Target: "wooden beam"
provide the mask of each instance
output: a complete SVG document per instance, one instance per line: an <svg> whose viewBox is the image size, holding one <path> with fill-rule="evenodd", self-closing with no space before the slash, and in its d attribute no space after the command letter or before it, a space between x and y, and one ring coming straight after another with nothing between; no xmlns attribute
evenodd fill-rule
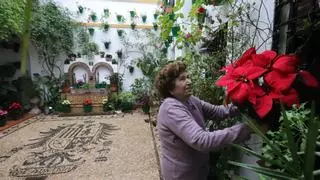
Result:
<svg viewBox="0 0 320 180"><path fill-rule="evenodd" d="M88 27L100 27L104 24L100 22L81 22L80 25ZM109 27L112 28L131 28L131 25L129 24L109 24ZM143 25L136 24L136 29L152 29L153 27L153 25L145 25L141 24Z"/></svg>

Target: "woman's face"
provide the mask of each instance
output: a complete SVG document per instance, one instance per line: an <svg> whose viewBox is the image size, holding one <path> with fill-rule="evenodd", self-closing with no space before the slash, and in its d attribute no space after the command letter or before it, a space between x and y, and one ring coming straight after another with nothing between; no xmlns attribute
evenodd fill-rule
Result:
<svg viewBox="0 0 320 180"><path fill-rule="evenodd" d="M191 95L191 80L188 73L187 72L183 72L175 79L174 84L175 85L173 90L169 92L173 95L173 96L179 99L184 101L188 99Z"/></svg>

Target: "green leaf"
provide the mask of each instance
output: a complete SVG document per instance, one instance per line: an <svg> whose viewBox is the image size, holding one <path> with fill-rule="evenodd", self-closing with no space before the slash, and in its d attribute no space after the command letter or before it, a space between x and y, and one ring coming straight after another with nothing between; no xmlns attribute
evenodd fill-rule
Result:
<svg viewBox="0 0 320 180"><path fill-rule="evenodd" d="M283 123L284 122L285 129L284 129L287 135L288 143L288 147L291 153L293 160L294 163L291 165L295 168L299 167L298 166L298 162L300 162L298 156L297 152L298 152L297 148L297 144L294 141L293 134L290 126L290 122L289 121L285 110L283 104L281 104L282 114L284 119Z"/></svg>
<svg viewBox="0 0 320 180"><path fill-rule="evenodd" d="M313 173L315 160L315 151L317 138L319 131L318 133L319 126L320 128L320 123L315 117L315 103L313 100L312 105L311 122L308 129L309 129L306 140L307 139L305 148L306 156L305 154L304 171L304 175L305 179L312 180L314 179Z"/></svg>
<svg viewBox="0 0 320 180"><path fill-rule="evenodd" d="M240 163L232 161L229 161L228 163L233 165L245 168L261 174L265 175L269 177L274 178L281 180L298 180L298 178L291 176L288 174L275 170L274 170L267 168L260 167L248 164Z"/></svg>

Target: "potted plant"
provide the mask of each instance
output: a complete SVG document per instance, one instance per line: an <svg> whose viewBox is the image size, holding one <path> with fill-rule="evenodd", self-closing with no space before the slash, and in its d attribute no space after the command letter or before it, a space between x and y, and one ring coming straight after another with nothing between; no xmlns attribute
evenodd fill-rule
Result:
<svg viewBox="0 0 320 180"><path fill-rule="evenodd" d="M90 15L91 20L94 22L97 20L97 16L95 12L92 12Z"/></svg>
<svg viewBox="0 0 320 180"><path fill-rule="evenodd" d="M110 12L108 8L107 8L105 9L104 10L104 15L107 19L110 15Z"/></svg>
<svg viewBox="0 0 320 180"><path fill-rule="evenodd" d="M130 73L133 73L134 71L134 67L130 65L128 67Z"/></svg>
<svg viewBox="0 0 320 180"><path fill-rule="evenodd" d="M94 34L95 29L93 28L88 28L89 33L92 37Z"/></svg>
<svg viewBox="0 0 320 180"><path fill-rule="evenodd" d="M7 118L6 119L7 115L7 111L5 111L1 109L0 110L0 127L3 126L7 125L6 124Z"/></svg>
<svg viewBox="0 0 320 180"><path fill-rule="evenodd" d="M103 58L104 58L105 52L100 51L102 52L100 52L100 57Z"/></svg>
<svg viewBox="0 0 320 180"><path fill-rule="evenodd" d="M108 61L111 61L112 59L112 55L110 54L106 54L105 58L107 62Z"/></svg>
<svg viewBox="0 0 320 180"><path fill-rule="evenodd" d="M112 64L118 64L118 63L116 59L112 59Z"/></svg>
<svg viewBox="0 0 320 180"><path fill-rule="evenodd" d="M122 36L124 32L124 30L120 29L118 30L117 31L119 37L123 37Z"/></svg>
<svg viewBox="0 0 320 180"><path fill-rule="evenodd" d="M121 49L117 51L116 51L118 58L122 59L123 54Z"/></svg>
<svg viewBox="0 0 320 180"><path fill-rule="evenodd" d="M154 13L153 17L154 15L154 20L158 20L157 19L159 15L160 14L158 10Z"/></svg>
<svg viewBox="0 0 320 180"><path fill-rule="evenodd" d="M84 98L83 104L83 108L85 113L92 112L92 107L93 109L92 104L92 100L90 98L86 98L85 100Z"/></svg>
<svg viewBox="0 0 320 180"><path fill-rule="evenodd" d="M115 109L114 105L111 101L109 102L107 98L105 98L102 100L103 110L104 112L108 112L116 110Z"/></svg>
<svg viewBox="0 0 320 180"><path fill-rule="evenodd" d="M146 16L145 14L141 16L143 24L144 23L146 23L147 18L147 14Z"/></svg>
<svg viewBox="0 0 320 180"><path fill-rule="evenodd" d="M104 45L106 49L109 49L111 42L112 41L106 41L105 40Z"/></svg>
<svg viewBox="0 0 320 180"><path fill-rule="evenodd" d="M22 116L23 112L23 110L21 104L17 102L13 102L9 107L8 112L9 112L9 116L12 118L10 119L17 120Z"/></svg>
<svg viewBox="0 0 320 180"><path fill-rule="evenodd" d="M104 23L103 26L104 33L105 32L107 32L109 30L110 26L108 23Z"/></svg>
<svg viewBox="0 0 320 180"><path fill-rule="evenodd" d="M71 111L71 104L69 100L63 100L61 103L61 112L66 113L70 113Z"/></svg>
<svg viewBox="0 0 320 180"><path fill-rule="evenodd" d="M116 15L117 19L117 20L120 24L120 22L124 22L125 20L123 16L118 14Z"/></svg>
<svg viewBox="0 0 320 180"><path fill-rule="evenodd" d="M79 13L82 14L83 14L84 7L80 5L79 4L78 9Z"/></svg>
<svg viewBox="0 0 320 180"><path fill-rule="evenodd" d="M130 16L131 18L135 18L136 16L136 11L135 10L131 10L130 12Z"/></svg>
<svg viewBox="0 0 320 180"><path fill-rule="evenodd" d="M158 29L158 24L157 23L153 23L153 28L156 32Z"/></svg>
<svg viewBox="0 0 320 180"><path fill-rule="evenodd" d="M135 23L131 23L131 29L134 30L136 26L136 24Z"/></svg>

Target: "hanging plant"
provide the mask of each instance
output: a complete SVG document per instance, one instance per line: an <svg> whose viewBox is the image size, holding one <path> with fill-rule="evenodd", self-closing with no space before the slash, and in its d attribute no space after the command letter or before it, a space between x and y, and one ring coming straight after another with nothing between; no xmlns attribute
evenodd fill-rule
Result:
<svg viewBox="0 0 320 180"><path fill-rule="evenodd" d="M173 37L177 37L178 35L179 30L180 32L180 28L177 24L176 26L173 26L171 30Z"/></svg>
<svg viewBox="0 0 320 180"><path fill-rule="evenodd" d="M135 23L131 23L131 29L134 30L135 30L136 24Z"/></svg>
<svg viewBox="0 0 320 180"><path fill-rule="evenodd" d="M121 37L123 36L124 30L120 30L122 29L118 30L117 29L118 36Z"/></svg>
<svg viewBox="0 0 320 180"><path fill-rule="evenodd" d="M100 57L103 58L104 58L105 52L101 51L100 53Z"/></svg>
<svg viewBox="0 0 320 180"><path fill-rule="evenodd" d="M133 73L134 71L134 67L130 65L128 67L130 73Z"/></svg>
<svg viewBox="0 0 320 180"><path fill-rule="evenodd" d="M78 12L81 14L83 14L84 8L83 6L79 5L78 8Z"/></svg>
<svg viewBox="0 0 320 180"><path fill-rule="evenodd" d="M117 16L117 20L120 24L120 22L124 22L125 20L123 16L121 15L117 15L116 18Z"/></svg>
<svg viewBox="0 0 320 180"><path fill-rule="evenodd" d="M92 37L94 34L95 29L93 28L88 28L89 33Z"/></svg>
<svg viewBox="0 0 320 180"><path fill-rule="evenodd" d="M123 54L121 49L116 52L118 57L118 58L122 59Z"/></svg>
<svg viewBox="0 0 320 180"><path fill-rule="evenodd" d="M111 26L107 23L105 23L104 22L103 27L104 32L108 32L108 31L110 27Z"/></svg>
<svg viewBox="0 0 320 180"><path fill-rule="evenodd" d="M157 23L153 23L153 28L156 32L158 29L158 24Z"/></svg>
<svg viewBox="0 0 320 180"><path fill-rule="evenodd" d="M77 58L81 58L81 53L79 51L77 54Z"/></svg>
<svg viewBox="0 0 320 180"><path fill-rule="evenodd" d="M153 16L154 16L154 20L157 20L158 16L159 16L159 12L157 11L156 11Z"/></svg>
<svg viewBox="0 0 320 180"><path fill-rule="evenodd" d="M131 12L130 10L130 16L131 18L135 18L136 17L136 13L133 9Z"/></svg>
<svg viewBox="0 0 320 180"><path fill-rule="evenodd" d="M91 20L94 22L97 20L97 16L95 12L92 12L90 15Z"/></svg>
<svg viewBox="0 0 320 180"><path fill-rule="evenodd" d="M110 41L105 41L104 44L105 48L108 49L109 49L109 47L111 43Z"/></svg>
<svg viewBox="0 0 320 180"><path fill-rule="evenodd" d="M112 59L112 55L110 54L106 54L105 58L107 62L108 61L111 61Z"/></svg>
<svg viewBox="0 0 320 180"><path fill-rule="evenodd" d="M142 15L141 18L142 18L142 22L145 23L146 23L147 17L147 15Z"/></svg>
<svg viewBox="0 0 320 180"><path fill-rule="evenodd" d="M112 59L112 64L118 64L118 63L116 59Z"/></svg>
<svg viewBox="0 0 320 180"><path fill-rule="evenodd" d="M104 10L104 15L107 19L110 15L110 12L108 8L107 8L105 9Z"/></svg>

